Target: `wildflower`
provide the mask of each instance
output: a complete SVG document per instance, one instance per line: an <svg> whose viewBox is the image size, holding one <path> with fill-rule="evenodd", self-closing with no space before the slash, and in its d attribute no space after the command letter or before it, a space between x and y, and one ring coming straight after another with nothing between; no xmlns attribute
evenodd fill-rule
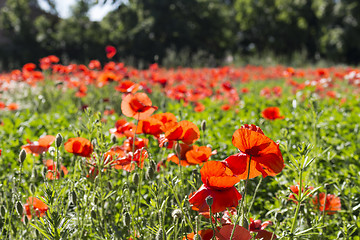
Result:
<svg viewBox="0 0 360 240"><path fill-rule="evenodd" d="M115 135L117 138L121 138L121 137L133 135L133 133L135 130L135 126L134 124L123 119L118 119L115 124L115 128L111 128L109 131L110 133Z"/></svg>
<svg viewBox="0 0 360 240"><path fill-rule="evenodd" d="M116 48L114 46L108 45L105 49L107 58L110 59L114 57L116 53Z"/></svg>
<svg viewBox="0 0 360 240"><path fill-rule="evenodd" d="M293 192L289 195L289 198L293 200L296 204L297 202L296 200L299 194L299 185L293 185L289 187L291 188L289 189ZM306 186L302 188L302 193L306 192L306 191L314 189L312 186ZM306 194L309 195L309 192ZM311 195L310 196L311 198Z"/></svg>
<svg viewBox="0 0 360 240"><path fill-rule="evenodd" d="M205 229L207 230L202 230L198 231L198 235L200 236L202 240L211 240L213 236L213 230L211 229ZM188 233L186 237L183 237L183 240L193 240L195 239L195 235L194 233L190 233L189 235Z"/></svg>
<svg viewBox="0 0 360 240"><path fill-rule="evenodd" d="M144 119L150 116L157 108L156 106L152 106L152 102L148 96L144 93L138 93L134 94L128 94L123 100L121 104L121 109L123 114L128 117L132 117L136 118L140 120Z"/></svg>
<svg viewBox="0 0 360 240"><path fill-rule="evenodd" d="M165 132L165 138L169 140L180 141L184 142L184 143L189 145L193 143L200 138L200 133L199 128L193 123L185 120L177 123L171 128Z"/></svg>
<svg viewBox="0 0 360 240"><path fill-rule="evenodd" d="M332 215L341 210L341 203L340 198L335 196L336 195L328 194L325 197L325 193L319 193L318 195L314 197L313 202L314 205L317 206L320 211L324 211L324 203L325 205L325 211L328 215ZM326 200L326 204L325 202Z"/></svg>
<svg viewBox="0 0 360 240"><path fill-rule="evenodd" d="M27 140L28 144L22 146L22 149L26 149L24 150L28 153L31 153L35 155L38 155L48 151L48 150L51 145L55 140L55 136L50 135L46 135L46 136L39 138L39 140L34 142Z"/></svg>
<svg viewBox="0 0 360 240"><path fill-rule="evenodd" d="M280 115L280 111L278 107L269 107L267 108L266 109L262 111L262 115L264 118L269 120L282 119L285 117Z"/></svg>
<svg viewBox="0 0 360 240"><path fill-rule="evenodd" d="M45 161L45 164L48 170L46 176L49 180L59 179L60 173L57 168L56 162L50 159ZM64 175L67 175L68 173L68 171L66 167L62 165L61 166L61 171L63 171Z"/></svg>
<svg viewBox="0 0 360 240"><path fill-rule="evenodd" d="M135 93L138 89L139 91L140 85L128 80L127 80L119 83L119 85L115 87L115 90L120 92L127 93Z"/></svg>
<svg viewBox="0 0 360 240"><path fill-rule="evenodd" d="M234 132L232 139L232 144L242 152L231 156L224 161L231 170L243 180L249 170L252 178L262 174L263 178L269 175L274 176L281 172L284 167L284 161L278 145L272 140L266 136L264 134L260 128L254 125L248 125L246 124ZM248 167L251 156L251 161L250 170Z"/></svg>
<svg viewBox="0 0 360 240"><path fill-rule="evenodd" d="M113 162L115 163L113 164L115 169L122 169L126 171L130 172L134 170L136 165L142 169L144 164L144 160L148 158L148 154L146 150L143 148L136 150L135 153L131 152L128 153L123 157Z"/></svg>
<svg viewBox="0 0 360 240"><path fill-rule="evenodd" d="M234 225L223 225L220 230L215 232L216 239L219 240L230 240L228 239L237 240L249 240L252 238L249 231L245 228L236 224L233 238L231 238L232 230L233 232Z"/></svg>
<svg viewBox="0 0 360 240"><path fill-rule="evenodd" d="M143 133L145 134L149 134L154 136L157 137L163 132L162 127L163 129L163 123L159 120L152 117L150 117L143 120L140 120L138 124L137 130L137 134Z"/></svg>
<svg viewBox="0 0 360 240"><path fill-rule="evenodd" d="M90 157L90 156L93 151L93 147L89 140L81 137L78 137L74 138L70 138L64 145L64 147L67 152L72 153L79 156L86 157Z"/></svg>
<svg viewBox="0 0 360 240"><path fill-rule="evenodd" d="M41 217L44 216L46 211L48 210L48 206L42 201L39 199L35 197L29 197L24 205L27 217L29 218L27 219L31 219L34 213L37 217Z"/></svg>
<svg viewBox="0 0 360 240"><path fill-rule="evenodd" d="M7 107L9 110L13 111L18 110L19 107L18 104L14 103L10 103Z"/></svg>
<svg viewBox="0 0 360 240"><path fill-rule="evenodd" d="M209 207L206 202L206 198L210 195L213 199L213 203L211 209L213 213L221 212L231 207L235 207L238 205L238 201L241 199L241 195L233 185L239 182L239 178L235 177L232 171L228 168L221 162L212 161L210 162L206 162L200 171L201 175L201 179L203 183L199 190L189 195L189 201L192 205L192 209L203 213L209 212Z"/></svg>

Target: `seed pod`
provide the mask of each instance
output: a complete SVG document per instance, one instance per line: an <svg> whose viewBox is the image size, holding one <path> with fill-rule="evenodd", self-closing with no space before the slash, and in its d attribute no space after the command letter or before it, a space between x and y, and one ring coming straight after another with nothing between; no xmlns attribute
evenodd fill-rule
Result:
<svg viewBox="0 0 360 240"><path fill-rule="evenodd" d="M132 179L134 184L137 185L138 185L139 181L139 177L138 173L134 173L133 178L134 179Z"/></svg>
<svg viewBox="0 0 360 240"><path fill-rule="evenodd" d="M55 141L55 145L58 149L60 147L63 141L63 138L61 134L59 132L56 136Z"/></svg>
<svg viewBox="0 0 360 240"><path fill-rule="evenodd" d="M246 217L244 217L243 220L243 224L242 225L245 229L249 229L249 223Z"/></svg>
<svg viewBox="0 0 360 240"><path fill-rule="evenodd" d="M209 195L210 196L205 197L207 198L205 199L208 206L211 207L213 203L213 197Z"/></svg>
<svg viewBox="0 0 360 240"><path fill-rule="evenodd" d="M25 161L26 157L26 151L23 149L22 149L19 154L19 163L21 164Z"/></svg>
<svg viewBox="0 0 360 240"><path fill-rule="evenodd" d="M175 209L174 211L173 209L172 216L174 219L181 219L182 217L182 213L180 209Z"/></svg>
<svg viewBox="0 0 360 240"><path fill-rule="evenodd" d="M203 120L201 123L201 130L204 132L206 129L206 120Z"/></svg>
<svg viewBox="0 0 360 240"><path fill-rule="evenodd" d="M129 213L130 212L125 212L124 216L123 217L123 222L125 226L130 226L131 221L131 217Z"/></svg>
<svg viewBox="0 0 360 240"><path fill-rule="evenodd" d="M36 189L33 183L32 182L29 186L29 191L31 195L35 195L34 194L36 191Z"/></svg>
<svg viewBox="0 0 360 240"><path fill-rule="evenodd" d="M16 210L20 217L21 216L23 215L24 208L21 202L19 201L17 201L16 204Z"/></svg>

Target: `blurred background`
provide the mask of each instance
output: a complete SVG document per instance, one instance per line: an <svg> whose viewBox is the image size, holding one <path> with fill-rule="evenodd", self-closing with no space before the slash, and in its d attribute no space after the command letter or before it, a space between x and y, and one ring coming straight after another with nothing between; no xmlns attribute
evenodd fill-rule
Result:
<svg viewBox="0 0 360 240"><path fill-rule="evenodd" d="M64 64L71 63L87 63L94 58L106 62L105 46L112 45L116 47L117 53L113 59L140 68L156 62L165 67L186 66L217 66L227 64L273 64L277 63L297 65L322 61L333 64L341 63L355 65L360 62L360 1L356 0L186 0L106 0L99 1L91 0L0 0L0 71L17 68L28 62L37 63L39 59L48 55L58 55Z"/></svg>

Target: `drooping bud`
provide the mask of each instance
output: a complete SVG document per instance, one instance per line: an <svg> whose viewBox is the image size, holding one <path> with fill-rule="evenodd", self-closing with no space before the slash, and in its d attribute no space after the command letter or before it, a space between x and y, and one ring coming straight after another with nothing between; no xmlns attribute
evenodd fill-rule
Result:
<svg viewBox="0 0 360 240"><path fill-rule="evenodd" d="M29 185L29 191L31 195L35 195L34 194L36 191L35 185L32 183Z"/></svg>
<svg viewBox="0 0 360 240"><path fill-rule="evenodd" d="M29 221L28 217L25 215L24 218L24 225L28 225Z"/></svg>
<svg viewBox="0 0 360 240"><path fill-rule="evenodd" d="M131 222L131 217L129 213L130 212L125 212L124 216L123 217L123 221L124 225L129 227Z"/></svg>
<svg viewBox="0 0 360 240"><path fill-rule="evenodd" d="M56 136L55 141L55 145L58 149L60 147L63 141L63 138L61 134L59 132Z"/></svg>
<svg viewBox="0 0 360 240"><path fill-rule="evenodd" d="M134 173L133 176L133 178L132 179L134 184L137 185L138 185L139 181L139 174L138 173Z"/></svg>
<svg viewBox="0 0 360 240"><path fill-rule="evenodd" d="M77 202L77 195L75 191L72 191L71 194L71 199L74 204L75 206Z"/></svg>
<svg viewBox="0 0 360 240"><path fill-rule="evenodd" d="M26 151L23 149L22 149L19 154L19 161L21 165L25 160L26 158Z"/></svg>
<svg viewBox="0 0 360 240"><path fill-rule="evenodd" d="M23 215L24 208L21 202L19 201L17 201L16 204L16 210L20 217L21 216Z"/></svg>
<svg viewBox="0 0 360 240"><path fill-rule="evenodd" d="M151 167L149 167L146 172L147 179L149 179L149 180L153 178L154 176L154 169Z"/></svg>
<svg viewBox="0 0 360 240"><path fill-rule="evenodd" d="M6 208L3 204L0 208L0 213L3 219L4 217L5 219L6 212Z"/></svg>
<svg viewBox="0 0 360 240"><path fill-rule="evenodd" d="M117 139L116 135L112 134L111 135L111 141L114 145L115 144L117 143Z"/></svg>

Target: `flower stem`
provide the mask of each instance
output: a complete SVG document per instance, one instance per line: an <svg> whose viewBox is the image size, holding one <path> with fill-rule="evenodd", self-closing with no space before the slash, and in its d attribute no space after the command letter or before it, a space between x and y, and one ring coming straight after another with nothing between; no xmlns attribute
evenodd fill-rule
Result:
<svg viewBox="0 0 360 240"><path fill-rule="evenodd" d="M242 223L242 227L244 225L245 221L245 212L246 204L245 205L244 207L244 202L246 203L246 196L247 186L250 174L250 170L251 160L252 159L251 155L250 155L248 167L248 173L247 178L245 183L244 192L244 196L242 197L241 206ZM233 227L231 235L230 240L233 239L234 231L235 233L235 228L240 216L240 213L237 217Z"/></svg>
<svg viewBox="0 0 360 240"><path fill-rule="evenodd" d="M300 208L300 206L302 202L301 199L302 201L302 169L300 169L299 178L299 186L298 201L295 213L292 224L290 232L290 235L293 235L295 228L296 223Z"/></svg>

